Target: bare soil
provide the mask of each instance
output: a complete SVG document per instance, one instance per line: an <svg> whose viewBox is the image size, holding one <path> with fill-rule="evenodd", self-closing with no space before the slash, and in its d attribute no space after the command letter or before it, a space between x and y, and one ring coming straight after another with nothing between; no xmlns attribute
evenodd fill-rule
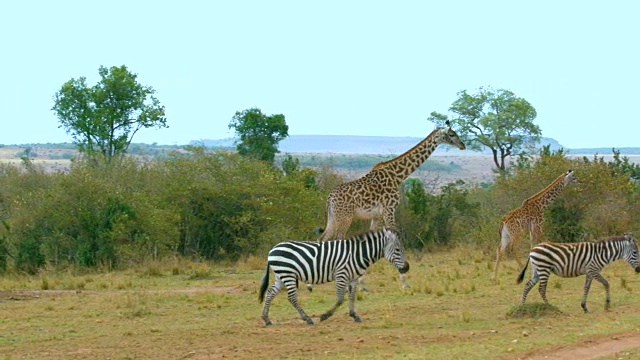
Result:
<svg viewBox="0 0 640 360"><path fill-rule="evenodd" d="M636 332L611 335L607 338L595 337L579 344L575 344L537 351L538 355L522 358L528 360L540 360L551 359L574 360L581 360L605 358L627 359L634 358L640 358L640 333ZM627 352L634 349L634 353Z"/></svg>

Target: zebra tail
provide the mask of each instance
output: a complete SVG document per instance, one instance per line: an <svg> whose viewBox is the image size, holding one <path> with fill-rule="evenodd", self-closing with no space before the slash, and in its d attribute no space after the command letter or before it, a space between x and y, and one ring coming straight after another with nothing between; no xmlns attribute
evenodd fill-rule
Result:
<svg viewBox="0 0 640 360"><path fill-rule="evenodd" d="M262 278L261 285L259 293L259 302L262 303L264 299L264 296L267 290L269 282L269 274L270 266L268 262L266 266L265 272Z"/></svg>
<svg viewBox="0 0 640 360"><path fill-rule="evenodd" d="M524 267L520 273L517 279L517 284L519 284L523 281L527 267L528 267L530 258L531 257L527 256L527 260Z"/></svg>

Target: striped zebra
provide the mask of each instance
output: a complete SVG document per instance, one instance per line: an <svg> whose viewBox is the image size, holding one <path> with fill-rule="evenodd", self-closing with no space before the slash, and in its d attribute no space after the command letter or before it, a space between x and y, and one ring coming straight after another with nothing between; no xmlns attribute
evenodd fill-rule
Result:
<svg viewBox="0 0 640 360"><path fill-rule="evenodd" d="M544 302L547 303L546 290L548 279L551 273L564 277L576 277L582 275L586 275L583 298L581 303L584 313L588 312L586 302L591 283L593 279L602 283L606 291L605 311L610 308L610 297L609 284L600 273L604 266L618 259L623 259L635 268L635 272L640 272L638 249L636 239L628 233L623 236L614 236L595 242L565 243L543 243L536 246L530 251L527 261L517 280L518 284L522 282L530 260L532 265L532 277L525 285L520 303L524 304L527 296L532 287L539 281L539 292Z"/></svg>
<svg viewBox="0 0 640 360"><path fill-rule="evenodd" d="M287 290L289 302L295 307L302 319L310 325L314 324L313 320L308 316L299 304L297 298L299 282L318 284L336 280L337 301L329 310L320 316L321 321L328 319L343 302L345 291L348 291L349 309L349 315L357 322L362 322L361 318L357 315L354 308L357 280L369 266L379 259L383 257L390 261L401 273L405 273L410 269L405 257L404 249L398 234L395 230L383 229L371 231L355 236L349 239L320 242L314 241L288 241L277 244L269 251L266 269L262 279L259 295L260 302L264 301L262 318L267 326L272 324L268 315L271 302L284 285ZM267 290L269 279L270 267L275 275L275 284Z"/></svg>

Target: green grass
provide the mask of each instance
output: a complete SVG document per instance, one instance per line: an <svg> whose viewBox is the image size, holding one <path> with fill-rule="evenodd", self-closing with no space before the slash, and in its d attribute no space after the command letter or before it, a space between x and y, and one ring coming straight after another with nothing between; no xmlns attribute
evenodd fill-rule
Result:
<svg viewBox="0 0 640 360"><path fill-rule="evenodd" d="M611 334L638 331L640 325L638 291L640 279L627 264L619 262L607 267L603 274L611 284L612 309L604 312L604 290L599 283L593 283L588 302L591 313L585 315L580 306L584 278L559 279L561 286L550 286L547 293L551 306L542 304L536 289L532 290L525 305L519 305L523 284L515 285L518 270L515 261L507 260L502 264L497 282L493 280L492 258L475 249L456 249L450 251L426 254L420 260L412 259L408 279L412 287L402 290L397 271L385 260L376 263L367 274L366 282L370 292L357 294L356 309L365 323L355 324L348 315L346 302L329 320L320 323L319 316L335 303L334 283L316 286L311 294L301 285L298 299L317 324L311 327L304 323L282 293L275 298L270 313L274 326L265 327L260 318L262 307L258 302L258 290L265 259L251 258L242 263L219 265L184 261L142 264L139 268L103 273L51 272L30 276L10 274L0 278L0 351L0 357L9 359L110 358L118 359L135 358L173 359L180 358L221 358L248 359L259 358L362 359L380 358L401 359L448 358L473 359L509 359L544 353L544 349L579 343Z"/></svg>

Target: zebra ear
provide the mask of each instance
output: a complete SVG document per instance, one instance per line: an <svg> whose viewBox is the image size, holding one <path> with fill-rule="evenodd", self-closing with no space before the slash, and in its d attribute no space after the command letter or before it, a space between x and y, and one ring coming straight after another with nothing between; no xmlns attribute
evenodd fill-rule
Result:
<svg viewBox="0 0 640 360"><path fill-rule="evenodd" d="M445 124L449 129L451 126L450 121L448 120L447 121L446 119Z"/></svg>

